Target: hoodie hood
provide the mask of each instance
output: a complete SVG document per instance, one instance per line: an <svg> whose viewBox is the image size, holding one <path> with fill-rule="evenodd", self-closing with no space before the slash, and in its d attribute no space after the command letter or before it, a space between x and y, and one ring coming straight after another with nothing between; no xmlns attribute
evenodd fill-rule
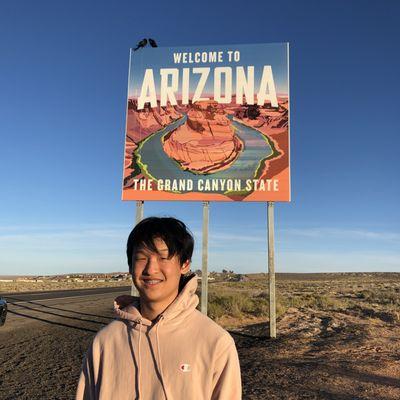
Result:
<svg viewBox="0 0 400 400"><path fill-rule="evenodd" d="M197 285L197 276L193 273L187 276L183 276L180 285L181 289L175 299L160 315L157 319L157 321L161 318L167 323L173 324L180 323L189 315L190 315L197 306L199 302L199 298L196 294ZM143 317L140 312L140 297L133 297L132 303L121 309L115 301L114 308L115 313L120 319L135 322L137 327L140 325L149 326L153 324L153 322Z"/></svg>

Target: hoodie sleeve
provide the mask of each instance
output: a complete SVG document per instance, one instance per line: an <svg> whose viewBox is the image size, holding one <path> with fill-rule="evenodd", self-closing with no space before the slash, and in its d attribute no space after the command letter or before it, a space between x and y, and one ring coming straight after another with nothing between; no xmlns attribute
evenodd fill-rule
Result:
<svg viewBox="0 0 400 400"><path fill-rule="evenodd" d="M88 351L84 358L81 373L79 378L77 390L75 400L96 400L95 388L95 384L93 362L93 353L91 345Z"/></svg>
<svg viewBox="0 0 400 400"><path fill-rule="evenodd" d="M237 352L234 341L230 337L230 342L228 346L225 346L221 352L218 352L213 377L213 388L211 400L240 400L242 396L241 378L239 361Z"/></svg>

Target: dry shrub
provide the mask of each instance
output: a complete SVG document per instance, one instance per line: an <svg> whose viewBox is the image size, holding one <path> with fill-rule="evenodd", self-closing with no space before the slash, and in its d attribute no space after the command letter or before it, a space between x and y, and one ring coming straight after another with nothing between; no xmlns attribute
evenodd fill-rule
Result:
<svg viewBox="0 0 400 400"><path fill-rule="evenodd" d="M230 293L228 294L209 294L208 314L212 319L217 319L223 316L230 316L236 318L240 318L252 316L259 317L269 317L269 299L264 294L253 297L247 294L240 294ZM280 302L278 297L276 307L276 314L278 318L285 313L286 307Z"/></svg>
<svg viewBox="0 0 400 400"><path fill-rule="evenodd" d="M247 313L251 312L253 308L252 302L250 298L244 295L234 294L219 295L215 294L211 294L209 298L209 312L212 317L217 318L223 315L227 315L238 318L242 316Z"/></svg>
<svg viewBox="0 0 400 400"><path fill-rule="evenodd" d="M288 308L304 308L302 307L313 308L319 310L338 310L342 309L347 308L348 302L344 299L338 299L328 295L322 294L305 294L307 295L295 296L289 296L283 299L283 304Z"/></svg>
<svg viewBox="0 0 400 400"><path fill-rule="evenodd" d="M369 303L375 303L385 305L400 305L400 297L399 288L391 288L388 290L377 289L373 290L363 290L357 293L357 297L364 300Z"/></svg>

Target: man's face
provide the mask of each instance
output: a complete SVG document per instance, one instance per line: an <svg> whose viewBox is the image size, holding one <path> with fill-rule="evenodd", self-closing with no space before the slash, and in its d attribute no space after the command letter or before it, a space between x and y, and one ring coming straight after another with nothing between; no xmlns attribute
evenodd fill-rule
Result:
<svg viewBox="0 0 400 400"><path fill-rule="evenodd" d="M190 265L188 261L181 265L178 256L169 257L168 248L164 241L159 238L155 238L154 243L158 253L151 252L148 248L140 248L133 254L132 263L133 281L140 294L142 300L152 303L159 303L167 307L176 297L178 293L178 289L181 275L189 271Z"/></svg>

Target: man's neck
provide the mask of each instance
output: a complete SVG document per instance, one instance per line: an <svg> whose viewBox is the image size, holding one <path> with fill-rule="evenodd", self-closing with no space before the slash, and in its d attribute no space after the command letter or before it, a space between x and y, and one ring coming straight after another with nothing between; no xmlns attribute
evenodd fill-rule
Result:
<svg viewBox="0 0 400 400"><path fill-rule="evenodd" d="M149 302L144 299L140 298L140 312L143 317L151 321L155 321L160 314L164 312L167 307L175 300L176 296L175 297L167 301L160 303L162 302Z"/></svg>

